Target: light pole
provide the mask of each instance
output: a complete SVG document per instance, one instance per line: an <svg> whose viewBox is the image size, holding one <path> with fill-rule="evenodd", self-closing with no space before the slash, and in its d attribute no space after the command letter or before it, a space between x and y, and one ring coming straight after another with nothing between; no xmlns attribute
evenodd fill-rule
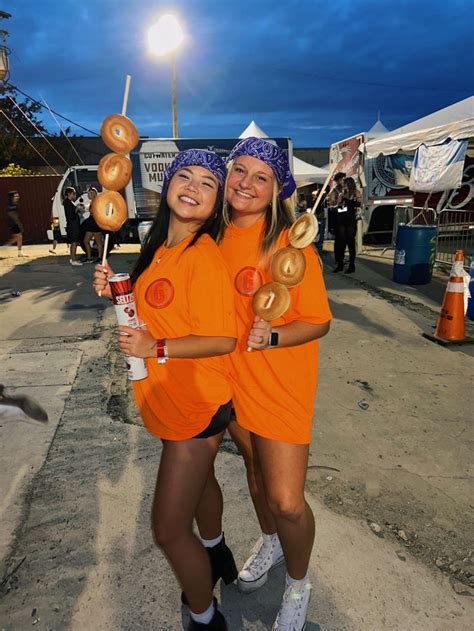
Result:
<svg viewBox="0 0 474 631"><path fill-rule="evenodd" d="M0 81L2 82L8 80L9 72L9 68L8 57L9 51L5 44L6 39L8 36L8 31L4 30L0 28ZM5 19L9 19L12 15L3 11L0 11L0 20Z"/></svg>
<svg viewBox="0 0 474 631"><path fill-rule="evenodd" d="M158 22L149 29L147 34L149 50L155 55L160 56L171 54L171 72L172 78L171 82L172 104L172 131L174 139L178 137L177 97L176 90L176 51L184 39L184 35L181 26L175 16L168 14L161 16Z"/></svg>

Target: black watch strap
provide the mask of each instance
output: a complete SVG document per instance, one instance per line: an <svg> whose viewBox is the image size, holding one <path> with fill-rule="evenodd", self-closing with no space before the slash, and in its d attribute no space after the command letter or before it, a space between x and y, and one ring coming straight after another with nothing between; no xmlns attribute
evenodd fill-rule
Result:
<svg viewBox="0 0 474 631"><path fill-rule="evenodd" d="M277 347L279 342L279 335L277 331L273 330L270 333L268 344L269 347Z"/></svg>

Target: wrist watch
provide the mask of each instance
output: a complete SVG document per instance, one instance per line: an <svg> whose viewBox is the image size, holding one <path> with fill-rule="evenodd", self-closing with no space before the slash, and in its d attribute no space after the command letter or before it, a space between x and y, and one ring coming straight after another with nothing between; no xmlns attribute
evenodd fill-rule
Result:
<svg viewBox="0 0 474 631"><path fill-rule="evenodd" d="M269 336L268 345L271 348L277 347L279 342L279 334L277 331L272 329Z"/></svg>

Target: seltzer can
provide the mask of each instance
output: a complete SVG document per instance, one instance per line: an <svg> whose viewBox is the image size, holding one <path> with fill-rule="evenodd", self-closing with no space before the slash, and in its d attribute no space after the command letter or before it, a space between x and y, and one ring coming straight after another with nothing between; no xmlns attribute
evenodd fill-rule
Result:
<svg viewBox="0 0 474 631"><path fill-rule="evenodd" d="M110 276L108 280L111 289L112 297L118 324L138 329L139 323L131 282L130 275L125 273L121 273ZM136 381L146 378L148 374L145 361L141 358L129 357L124 357L128 373L129 380Z"/></svg>

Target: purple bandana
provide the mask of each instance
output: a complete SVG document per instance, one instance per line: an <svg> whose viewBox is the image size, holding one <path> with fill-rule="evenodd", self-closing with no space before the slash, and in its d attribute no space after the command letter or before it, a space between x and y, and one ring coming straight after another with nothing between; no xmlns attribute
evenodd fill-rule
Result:
<svg viewBox="0 0 474 631"><path fill-rule="evenodd" d="M272 168L276 178L282 189L279 195L280 201L290 197L296 189L296 184L290 169L287 157L284 151L274 144L264 139L253 137L249 137L238 142L233 149L227 159L228 163L237 157L247 155L258 159L264 162Z"/></svg>
<svg viewBox="0 0 474 631"><path fill-rule="evenodd" d="M223 189L227 172L224 160L211 151L198 149L189 149L178 153L167 169L165 173L162 190L162 195L165 195L170 181L173 176L179 169L190 166L199 166L204 168L211 172L217 179Z"/></svg>

